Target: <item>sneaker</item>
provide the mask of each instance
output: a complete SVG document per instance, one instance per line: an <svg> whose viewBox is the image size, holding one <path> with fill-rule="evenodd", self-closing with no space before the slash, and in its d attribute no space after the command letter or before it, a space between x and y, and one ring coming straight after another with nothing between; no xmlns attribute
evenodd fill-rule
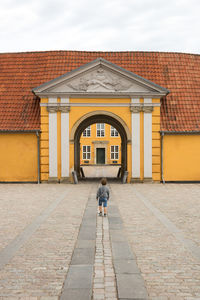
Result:
<svg viewBox="0 0 200 300"><path fill-rule="evenodd" d="M99 216L102 216L102 212L99 212Z"/></svg>
<svg viewBox="0 0 200 300"><path fill-rule="evenodd" d="M106 215L108 214L104 214L104 217L108 216Z"/></svg>

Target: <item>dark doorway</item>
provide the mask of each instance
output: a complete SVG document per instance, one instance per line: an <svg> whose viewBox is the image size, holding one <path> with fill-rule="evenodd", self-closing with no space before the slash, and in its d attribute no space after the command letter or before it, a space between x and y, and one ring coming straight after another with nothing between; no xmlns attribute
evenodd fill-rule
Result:
<svg viewBox="0 0 200 300"><path fill-rule="evenodd" d="M105 164L105 148L96 148L96 164Z"/></svg>

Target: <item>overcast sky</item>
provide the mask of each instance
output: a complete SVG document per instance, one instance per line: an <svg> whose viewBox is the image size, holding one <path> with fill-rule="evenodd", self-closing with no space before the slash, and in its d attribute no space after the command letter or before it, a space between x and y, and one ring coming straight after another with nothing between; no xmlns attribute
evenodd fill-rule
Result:
<svg viewBox="0 0 200 300"><path fill-rule="evenodd" d="M137 50L146 51L170 51L196 53L200 54L200 0L87 0L0 0L0 52L13 52L30 51L53 50L80 50L103 51L133 51Z"/></svg>

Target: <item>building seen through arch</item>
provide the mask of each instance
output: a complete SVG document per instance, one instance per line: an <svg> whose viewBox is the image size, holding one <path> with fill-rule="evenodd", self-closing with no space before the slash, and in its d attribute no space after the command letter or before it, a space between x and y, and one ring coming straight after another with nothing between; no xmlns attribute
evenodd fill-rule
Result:
<svg viewBox="0 0 200 300"><path fill-rule="evenodd" d="M81 165L104 165L109 164L114 165L116 164L121 165L121 140L119 132L113 126L106 123L96 123L88 126L83 132L80 141L80 161Z"/></svg>
<svg viewBox="0 0 200 300"><path fill-rule="evenodd" d="M110 177L116 177L121 167L121 138L119 133L116 128L109 124L105 123L95 123L88 126L83 132L80 139L80 164L86 177L101 177L105 176Z"/></svg>

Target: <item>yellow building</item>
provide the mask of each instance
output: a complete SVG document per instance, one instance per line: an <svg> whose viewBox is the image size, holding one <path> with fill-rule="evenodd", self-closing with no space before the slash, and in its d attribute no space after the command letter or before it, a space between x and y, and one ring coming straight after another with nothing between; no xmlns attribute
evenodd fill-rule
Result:
<svg viewBox="0 0 200 300"><path fill-rule="evenodd" d="M117 130L113 126L103 123L97 123L87 127L83 132L80 139L80 165L97 165L101 164L102 165L106 164L117 165L115 164L121 165L121 139L119 134Z"/></svg>
<svg viewBox="0 0 200 300"><path fill-rule="evenodd" d="M101 58L99 58L90 63L63 76L44 84L33 90L35 94L41 98L41 144L46 142L42 134L48 135L48 149L44 152L44 156L41 160L41 169L46 171L41 173L41 180L53 181L72 181L71 177L72 171L76 171L79 178L80 172L80 166L83 156L86 157L85 163L89 157L95 160L91 163L97 163L98 155L102 154L102 149L107 152L104 158L108 164L110 147L115 145L108 145L109 141L101 140L102 131L105 135L105 127L108 131L111 126L115 128L119 134L121 139L121 168L123 177L125 171L128 171L128 182L155 181L160 181L160 142L159 138L160 126L160 98L168 93L168 90L157 85L145 79L116 66ZM92 129L92 141L88 141L88 145L80 146L81 135L92 125L96 130L96 134ZM72 96L65 97L62 97L63 94ZM110 126L104 127L106 122ZM94 139L95 135L99 138ZM93 155L90 154L93 149Z"/></svg>
<svg viewBox="0 0 200 300"><path fill-rule="evenodd" d="M128 173L127 182L200 181L200 101L199 87L200 83L200 55L174 53L128 52L84 52L55 51L47 52L0 54L0 119L0 182L67 182L72 181L72 172L76 171L79 177L81 165L94 164L117 164L121 166L121 174Z"/></svg>

